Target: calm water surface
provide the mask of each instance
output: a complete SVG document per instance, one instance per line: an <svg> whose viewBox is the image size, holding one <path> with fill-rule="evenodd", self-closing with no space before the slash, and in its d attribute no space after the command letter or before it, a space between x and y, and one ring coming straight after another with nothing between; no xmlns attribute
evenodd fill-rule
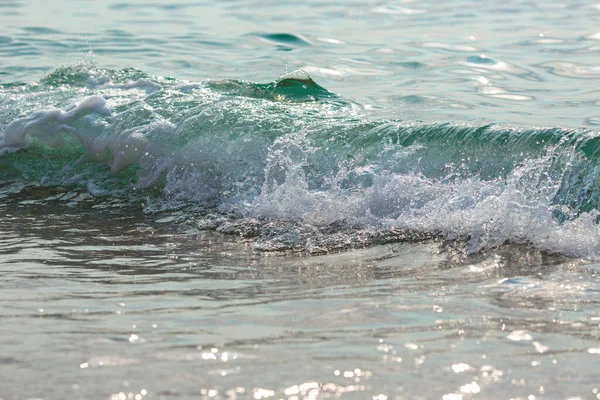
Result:
<svg viewBox="0 0 600 400"><path fill-rule="evenodd" d="M54 68L79 62L91 49L100 67L136 67L148 73L196 81L204 79L238 79L267 83L288 71L302 68L326 88L371 108L375 115L395 118L433 120L507 122L527 125L594 126L600 123L596 83L600 75L598 64L600 6L586 1L560 2L529 1L479 2L462 1L428 2L396 1L349 1L342 5L328 1L274 2L269 0L208 2L186 0L167 2L129 1L86 2L63 0L55 2L7 0L2 1L0 51L0 79L6 83L21 80L38 80Z"/></svg>
<svg viewBox="0 0 600 400"><path fill-rule="evenodd" d="M596 125L600 124L599 5L581 1L567 3L532 1L474 2L351 1L347 2L197 1L42 1L0 0L0 195L0 399L319 399L600 399L600 251L598 247ZM160 140L148 149L167 148L171 157L140 158L133 171L119 168L116 155L108 166L89 161L93 155L52 141L47 148L25 139L17 153L7 141L9 133L89 132L97 115L109 114L99 96L106 100L111 114L100 122L127 134L141 126L149 136L198 129L192 122L199 115L214 123L205 142L181 149ZM429 139L428 125L447 122L470 125L474 130L430 142L439 159L411 144L409 157L394 147L408 128ZM302 79L313 99L333 98L330 103L297 107L280 100L297 99L284 90L295 78L273 89L243 82L267 83L300 68L315 81ZM327 153L342 125L350 132L389 132L368 124L382 120L407 121L391 142L347 141ZM353 223L375 230L403 225L425 234L409 240L364 240ZM216 196L219 218L198 220L194 207ZM454 142L472 144L473 153L443 154ZM53 109L82 111L37 125ZM487 136L488 123L510 138L497 144ZM296 120L309 131L299 138L285 132ZM221 142L218 126L245 133ZM275 240L257 243L240 225ZM344 160L374 146L356 165ZM573 157L559 137L573 137ZM321 123L326 131L315 139L309 136ZM280 139L261 142L264 129ZM20 132L10 123L29 117ZM151 175L162 187L140 184ZM202 150L215 142L226 143L212 152ZM439 169L455 171L456 175L434 175ZM232 153L248 156L239 166ZM334 250L325 252L329 231ZM177 168L199 163L198 170ZM212 176L198 174L215 166ZM584 165L571 174L571 165Z"/></svg>
<svg viewBox="0 0 600 400"><path fill-rule="evenodd" d="M457 261L439 242L378 246L323 256L269 255L253 252L235 238L214 233L178 229L132 210L114 209L107 204L74 211L64 205L28 204L10 199L2 205L2 253L0 365L3 398L163 398L443 398L592 398L597 394L600 322L597 267L521 247L509 247Z"/></svg>

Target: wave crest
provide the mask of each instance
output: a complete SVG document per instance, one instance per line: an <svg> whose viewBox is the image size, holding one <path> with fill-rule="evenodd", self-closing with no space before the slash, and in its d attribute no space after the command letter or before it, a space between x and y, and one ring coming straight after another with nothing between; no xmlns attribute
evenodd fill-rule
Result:
<svg viewBox="0 0 600 400"><path fill-rule="evenodd" d="M598 159L600 152L597 132L581 129L480 126L394 121L370 121L362 117L359 107L326 90L300 71L266 84L232 81L187 82L148 76L136 70L111 71L81 66L56 72L28 88L13 85L0 89L11 101L0 110L2 182L21 182L28 185L79 185L106 196L124 196L139 201L143 196L147 211L185 208L189 218L201 212L199 225L258 239L254 246L264 250L299 248L318 252L391 240L410 240L436 237L466 241L468 252L478 252L508 242L530 244L546 251L593 259L600 258L600 231L597 224L600 190ZM53 168L44 169L40 156Z"/></svg>

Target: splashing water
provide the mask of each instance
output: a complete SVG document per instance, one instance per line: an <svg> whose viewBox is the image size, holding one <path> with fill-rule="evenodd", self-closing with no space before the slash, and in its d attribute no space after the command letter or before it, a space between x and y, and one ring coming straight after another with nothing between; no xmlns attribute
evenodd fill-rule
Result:
<svg viewBox="0 0 600 400"><path fill-rule="evenodd" d="M294 71L267 85L236 81L187 82L147 75L137 70L100 70L87 61L57 70L38 83L4 88L2 94L9 99L0 116L4 128L0 146L5 184L54 186L77 185L95 195L114 196L146 204L146 211L186 208L199 226L229 231L233 225L252 223L254 227L247 236L259 236L258 249L312 249L316 251L374 243L374 237L395 237L389 232L402 231L401 239L436 236L468 242L468 252L476 252L509 242L530 244L547 251L593 259L598 258L600 234L596 221L599 204L597 133L583 129L539 128L437 124L403 121L373 121L361 117L361 107L322 88L302 71ZM292 233L288 228L273 236L271 224L292 224L297 232L294 239L281 240ZM314 233L327 228L327 241ZM331 228L341 235L332 242Z"/></svg>

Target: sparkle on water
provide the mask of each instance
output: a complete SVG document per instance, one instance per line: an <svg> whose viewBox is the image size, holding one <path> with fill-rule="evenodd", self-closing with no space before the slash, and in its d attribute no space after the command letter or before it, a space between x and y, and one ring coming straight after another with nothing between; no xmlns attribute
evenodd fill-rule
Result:
<svg viewBox="0 0 600 400"><path fill-rule="evenodd" d="M473 399L600 398L600 293L599 264L554 254L526 245L502 245L477 252L432 236L418 242L381 243L375 246L324 255L256 252L251 239L197 229L180 211L147 213L118 198L95 197L79 189L35 187L24 192L0 173L0 400L69 398L125 400L193 398L230 399ZM0 85L15 96L0 99L0 110L13 119L0 121L0 132L27 111L13 108L24 82L37 82L62 65L76 65L92 50L94 60L101 68L137 68L147 74L193 82L209 79L215 91L253 96L273 88L244 86L244 82L272 82L287 71L302 70L310 75L285 82L312 87L316 96L342 96L350 117L419 121L595 129L600 123L600 66L598 62L600 5L582 1L558 2L512 0L497 2L350 1L346 2L200 1L157 2L112 0L104 2L7 0L0 2ZM141 76L136 82L124 82L133 103L161 89ZM64 80L55 92L71 90L89 96L85 86ZM275 87L273 99L286 99L285 87ZM56 99L44 108L68 107ZM115 172L127 166L113 162ZM302 112L315 113L308 104Z"/></svg>

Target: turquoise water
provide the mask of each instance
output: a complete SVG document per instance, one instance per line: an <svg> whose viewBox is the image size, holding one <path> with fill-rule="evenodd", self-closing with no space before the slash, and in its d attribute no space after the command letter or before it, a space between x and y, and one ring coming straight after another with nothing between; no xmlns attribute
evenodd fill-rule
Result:
<svg viewBox="0 0 600 400"><path fill-rule="evenodd" d="M459 2L267 2L30 2L6 0L0 3L0 205L0 399L336 398L411 399L596 398L600 389L596 371L600 362L598 312L600 237L598 223L600 204L597 80L600 6L587 3L504 2L500 4Z"/></svg>
<svg viewBox="0 0 600 400"><path fill-rule="evenodd" d="M140 1L92 3L57 1L47 5L35 2L3 1L0 19L3 29L1 44L1 82L37 81L59 66L77 64L91 49L100 68L137 68L149 74L199 82L206 79L236 79L254 82L271 82L286 72L302 68L327 89L360 103L372 114L384 118L511 123L533 126L595 127L600 116L594 83L598 78L597 57L599 8L590 2L572 2L568 3L509 1L498 4L487 2L347 2L342 6L335 3L309 1L300 3L260 1L244 2L229 1L220 3L187 1L161 3Z"/></svg>

